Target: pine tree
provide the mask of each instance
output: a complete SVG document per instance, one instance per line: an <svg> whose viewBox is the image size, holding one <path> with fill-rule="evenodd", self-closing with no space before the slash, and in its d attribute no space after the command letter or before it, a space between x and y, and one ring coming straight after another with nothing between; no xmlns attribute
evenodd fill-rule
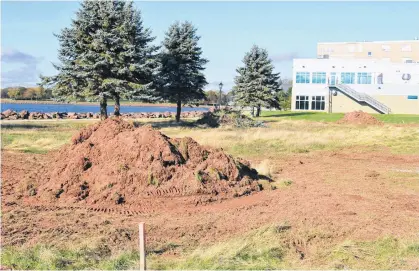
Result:
<svg viewBox="0 0 419 271"><path fill-rule="evenodd" d="M161 62L159 76L159 92L161 97L177 104L176 122L180 122L181 107L183 102L185 104L205 98L203 88L207 83L203 73L204 65L209 61L202 57L202 49L197 45L200 37L196 35L197 29L189 22L180 23L176 21L169 29L162 43L163 47L160 57Z"/></svg>
<svg viewBox="0 0 419 271"><path fill-rule="evenodd" d="M101 119L107 118L107 99L115 99L115 115L120 115L120 98L133 99L152 99L154 95L152 87L153 76L157 67L156 58L153 54L158 48L149 44L154 40L149 29L144 28L140 12L135 9L132 2L118 1L83 1L80 9L76 14L76 18L68 28L64 28L57 37L60 43L59 56L60 65L53 65L58 71L57 75L49 77L42 77L42 85L51 85L55 95L63 99L80 98L93 101L100 100Z"/></svg>
<svg viewBox="0 0 419 271"><path fill-rule="evenodd" d="M245 106L250 106L252 109L252 116L255 108L256 108L256 117L260 116L262 106L275 106L278 104L277 97L277 93L280 89L281 83L279 73L274 73L274 67L270 59L269 59L267 50L257 47L259 46L254 45L249 52L245 54L243 61L244 67L237 68L236 70L239 75L235 77L234 95L235 101L238 105Z"/></svg>

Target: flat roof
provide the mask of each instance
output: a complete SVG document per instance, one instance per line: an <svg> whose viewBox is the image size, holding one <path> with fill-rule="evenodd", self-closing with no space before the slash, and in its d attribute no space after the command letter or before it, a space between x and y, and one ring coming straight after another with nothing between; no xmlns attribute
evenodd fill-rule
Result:
<svg viewBox="0 0 419 271"><path fill-rule="evenodd" d="M319 42L316 44L345 44L362 43L400 43L415 42L419 42L419 40L394 40L392 41L364 41L346 42Z"/></svg>

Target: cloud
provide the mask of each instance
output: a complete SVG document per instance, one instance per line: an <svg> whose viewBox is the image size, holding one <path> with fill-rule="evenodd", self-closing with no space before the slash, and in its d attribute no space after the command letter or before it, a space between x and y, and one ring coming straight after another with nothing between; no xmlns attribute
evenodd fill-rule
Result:
<svg viewBox="0 0 419 271"><path fill-rule="evenodd" d="M35 84L38 80L39 72L37 66L42 60L42 58L38 58L32 55L17 50L5 49L1 51L1 60L2 70L1 75L2 87L21 85L31 85ZM7 69L9 65L13 67L17 64L20 66L16 68Z"/></svg>
<svg viewBox="0 0 419 271"><path fill-rule="evenodd" d="M271 58L272 61L277 63L291 61L295 58L298 58L299 56L300 55L296 52L288 52L290 53L286 53L275 55L274 54Z"/></svg>

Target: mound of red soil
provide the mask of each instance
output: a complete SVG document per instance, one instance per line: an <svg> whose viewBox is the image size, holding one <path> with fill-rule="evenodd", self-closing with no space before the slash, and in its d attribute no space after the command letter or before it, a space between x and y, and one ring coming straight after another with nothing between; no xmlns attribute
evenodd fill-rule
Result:
<svg viewBox="0 0 419 271"><path fill-rule="evenodd" d="M219 149L211 149L202 147L191 138L172 139L148 126L136 128L127 122L117 119L109 119L83 129L72 138L72 144L64 147L56 154L50 165L49 169L44 169L37 178L44 181L38 188L36 196L40 199L55 202L81 202L95 204L131 204L140 203L142 198L199 195L212 200L245 195L259 190L256 170L250 168L249 163L240 159L236 159Z"/></svg>
<svg viewBox="0 0 419 271"><path fill-rule="evenodd" d="M379 125L383 124L382 122L369 114L362 111L353 111L355 112L346 113L343 118L338 121L337 122L337 123L342 124L353 124L372 125Z"/></svg>

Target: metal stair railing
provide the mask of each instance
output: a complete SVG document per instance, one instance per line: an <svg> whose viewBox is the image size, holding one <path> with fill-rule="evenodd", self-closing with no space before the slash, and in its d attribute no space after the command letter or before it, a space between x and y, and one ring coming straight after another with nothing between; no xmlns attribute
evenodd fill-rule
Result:
<svg viewBox="0 0 419 271"><path fill-rule="evenodd" d="M358 101L363 102L364 102L377 109L383 113L390 114L391 110L389 107L373 98L367 94L358 92L350 87L343 84L336 84L334 85L329 85L329 87L333 87L337 88L346 94Z"/></svg>

